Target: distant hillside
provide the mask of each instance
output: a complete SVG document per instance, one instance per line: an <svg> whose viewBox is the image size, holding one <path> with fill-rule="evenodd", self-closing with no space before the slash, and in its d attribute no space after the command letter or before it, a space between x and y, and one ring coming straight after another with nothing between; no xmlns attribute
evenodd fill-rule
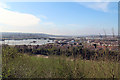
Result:
<svg viewBox="0 0 120 80"><path fill-rule="evenodd" d="M56 37L66 37L68 36L64 36L58 35L60 36L54 35L45 34L39 33L22 33L8 32L2 32L2 38L5 39L29 39L27 38L31 39L30 38L34 39L39 38L43 38Z"/></svg>
<svg viewBox="0 0 120 80"><path fill-rule="evenodd" d="M62 37L66 38L79 37L84 37L97 38L102 38L106 36L104 35L78 35L80 36L76 35L72 36L68 35L70 36L64 35L65 36L61 35L54 35L39 33L22 33L8 32L2 32L2 39L31 39L44 38L54 38L59 37L57 38ZM107 37L112 37L112 35L107 35ZM118 36L116 35L115 35L116 37Z"/></svg>

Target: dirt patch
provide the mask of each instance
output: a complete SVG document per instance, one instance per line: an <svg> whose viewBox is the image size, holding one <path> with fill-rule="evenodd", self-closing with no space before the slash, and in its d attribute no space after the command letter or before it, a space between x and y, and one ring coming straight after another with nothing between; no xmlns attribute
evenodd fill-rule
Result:
<svg viewBox="0 0 120 80"><path fill-rule="evenodd" d="M48 58L48 56L41 55L37 55L37 57Z"/></svg>

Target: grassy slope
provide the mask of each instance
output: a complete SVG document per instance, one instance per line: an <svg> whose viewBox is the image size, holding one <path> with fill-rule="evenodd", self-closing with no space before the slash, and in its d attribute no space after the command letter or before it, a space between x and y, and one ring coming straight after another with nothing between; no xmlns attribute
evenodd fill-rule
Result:
<svg viewBox="0 0 120 80"><path fill-rule="evenodd" d="M59 58L61 57L56 58L52 57L48 58L49 59L33 56L23 55L25 56L16 58L8 63L6 67L7 67L8 73L7 71L6 77L10 76L11 77L26 77L24 78L28 77L37 78L35 77L40 78L38 77L47 78L49 77L54 78L52 77L57 78L62 77L66 78L70 78L72 77L76 78L80 77L79 78L83 77L88 78L109 78L113 77L114 74L114 77L118 77L118 63L107 62L103 61L105 62L99 61L100 62L94 61L87 61L79 60L75 61L75 64L74 61L69 61L64 59L66 58Z"/></svg>
<svg viewBox="0 0 120 80"><path fill-rule="evenodd" d="M110 78L115 77L120 78L120 74L118 74L118 72L120 73L120 69L118 69L120 65L118 62L102 61L96 61L84 60L80 60L72 61L64 56L50 56L49 58L45 58L34 56L30 56L26 54L16 53L16 50L13 48L6 48L4 49L3 50L3 61L2 59L3 65L2 69L3 71L3 77L22 78Z"/></svg>

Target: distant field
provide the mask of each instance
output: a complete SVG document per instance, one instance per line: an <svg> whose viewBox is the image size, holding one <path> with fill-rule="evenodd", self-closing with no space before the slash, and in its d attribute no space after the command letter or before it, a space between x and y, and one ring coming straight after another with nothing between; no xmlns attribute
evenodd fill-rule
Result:
<svg viewBox="0 0 120 80"><path fill-rule="evenodd" d="M26 54L24 54L16 53L16 50L11 48L5 48L7 49L3 49L3 69L2 67L3 73L3 77L6 78L10 77L11 78L120 78L120 69L118 69L120 65L118 62L103 61L99 61L81 60L71 61L71 60L64 56L51 56L48 58L39 57L35 56L30 56Z"/></svg>

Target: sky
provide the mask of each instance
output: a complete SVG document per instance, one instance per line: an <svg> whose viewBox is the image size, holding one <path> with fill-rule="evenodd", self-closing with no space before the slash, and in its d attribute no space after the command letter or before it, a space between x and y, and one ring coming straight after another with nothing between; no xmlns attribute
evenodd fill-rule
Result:
<svg viewBox="0 0 120 80"><path fill-rule="evenodd" d="M106 33L107 34L112 34L112 30L114 30L114 34L118 34L118 3L116 2L7 2L5 3L0 3L0 27L1 32L16 32L35 33L41 33L57 35L95 35L104 34L104 30Z"/></svg>

